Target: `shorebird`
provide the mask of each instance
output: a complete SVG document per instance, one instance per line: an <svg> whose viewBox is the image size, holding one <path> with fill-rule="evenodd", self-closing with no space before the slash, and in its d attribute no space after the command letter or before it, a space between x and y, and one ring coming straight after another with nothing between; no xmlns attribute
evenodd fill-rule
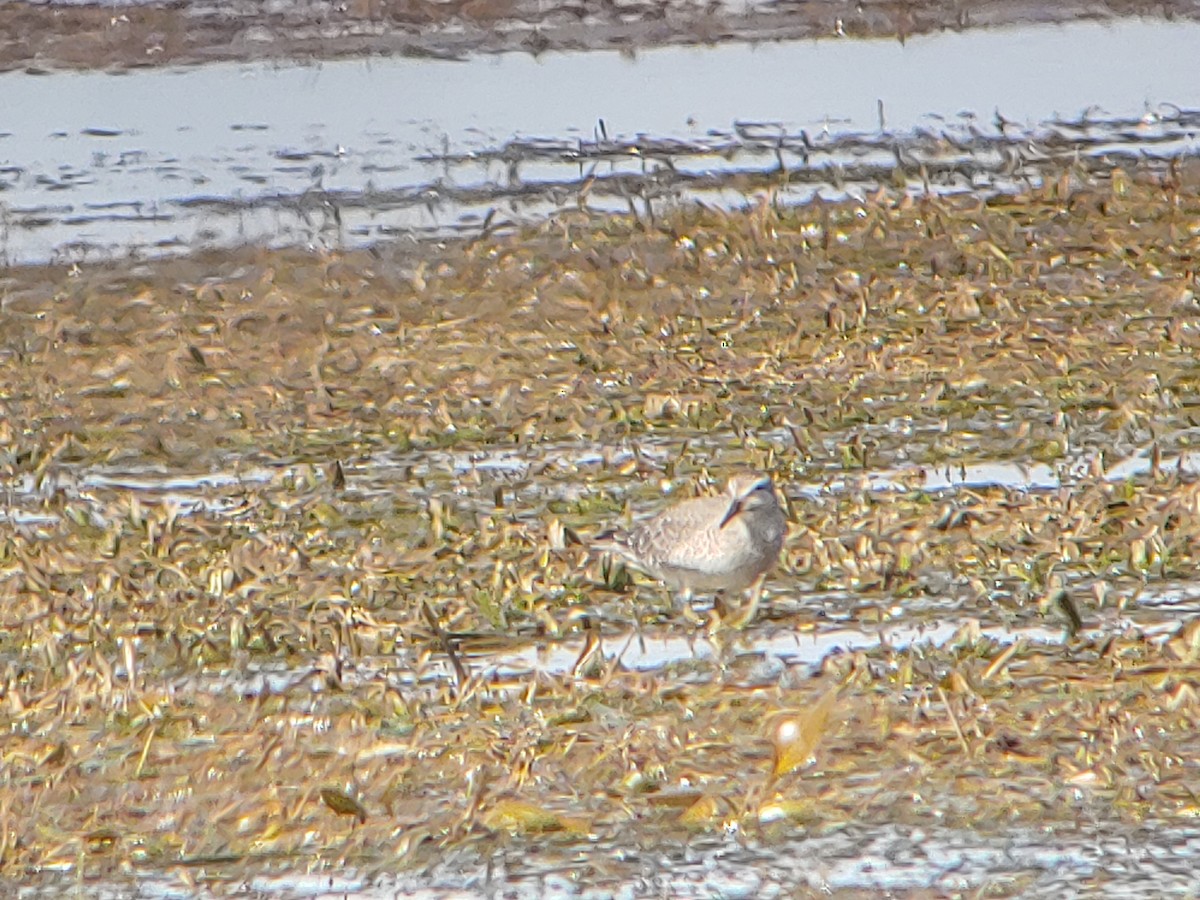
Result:
<svg viewBox="0 0 1200 900"><path fill-rule="evenodd" d="M754 584L753 600L742 622L749 621L756 611L763 579L778 561L786 531L786 521L770 477L761 473L738 474L728 480L725 495L684 500L625 531L607 531L594 538L593 547L617 554L634 567L658 579L681 594L685 601L695 592L742 591Z"/></svg>

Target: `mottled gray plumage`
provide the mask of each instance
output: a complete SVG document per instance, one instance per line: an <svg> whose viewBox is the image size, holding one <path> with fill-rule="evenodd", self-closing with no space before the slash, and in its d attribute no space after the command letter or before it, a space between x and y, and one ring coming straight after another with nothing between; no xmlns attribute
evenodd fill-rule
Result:
<svg viewBox="0 0 1200 900"><path fill-rule="evenodd" d="M634 526L630 531L601 534L594 544L600 549L613 551L637 568L688 595L696 591L741 591L753 584L777 563L786 531L786 521L769 475L745 474L730 478L724 495L685 500Z"/></svg>

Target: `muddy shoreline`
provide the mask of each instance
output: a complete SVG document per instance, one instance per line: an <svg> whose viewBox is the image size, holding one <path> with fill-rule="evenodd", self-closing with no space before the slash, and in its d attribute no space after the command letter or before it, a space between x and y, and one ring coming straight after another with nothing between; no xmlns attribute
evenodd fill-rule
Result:
<svg viewBox="0 0 1200 900"><path fill-rule="evenodd" d="M354 247L245 245L170 257L0 267L0 732L0 876L27 897L275 895L572 896L901 896L1185 893L1200 858L1194 764L1200 753L1200 362L1200 175L1188 127L1166 131L1155 113L1121 122L1140 150L1126 155L1086 118L1063 124L1064 142L1021 148L1046 166L1007 192L985 190L972 166L956 192L914 191L905 173L936 185L941 169L897 146L896 167L858 198L781 202L792 177L781 134L778 173L730 180L739 205L650 203L653 171L627 186L629 214L598 208L606 171L563 191L564 209L533 224L489 216L471 236ZM439 55L832 35L841 6L781 4L738 12L612 5L596 9L352 2L334 15L305 7L0 7L3 65L43 71L385 53ZM771 472L787 506L791 532L759 616L739 630L705 597L684 613L647 578L609 568L587 549L591 535L680 497L710 491L739 468ZM839 25L844 34L890 36L1045 16L1193 15L1194 6L1025 6L909 7L866 3ZM99 77L103 110L141 79ZM993 170L1020 177L1025 157L1003 146ZM596 166L647 148L596 144ZM59 184L88 181L87 170L51 163ZM333 167L317 150L283 163Z"/></svg>
<svg viewBox="0 0 1200 900"><path fill-rule="evenodd" d="M875 2L753 3L733 9L673 0L663 3L622 2L537 4L529 0L352 0L337 7L294 0L269 7L243 0L231 4L177 3L138 5L69 6L8 3L0 7L0 71L111 70L245 60L314 61L350 57L393 56L458 58L473 54L613 49L631 52L656 46L850 37L903 39L940 30L1139 17L1200 19L1200 4L1193 2L1074 2L1061 4L980 2L956 3L934 0L913 3Z"/></svg>
<svg viewBox="0 0 1200 900"><path fill-rule="evenodd" d="M1200 561L1200 485L1194 471L1200 306L1196 299L1200 177L1186 167L1059 180L1009 197L914 197L882 191L864 201L726 212L693 208L654 220L584 214L471 240L343 254L252 249L140 264L8 269L0 313L0 467L8 532L0 551L0 724L9 738L0 777L0 872L38 896L126 894L157 878L179 895L246 891L296 895L311 876L350 892L440 886L448 897L516 878L513 896L549 896L563 870L628 895L709 896L724 884L803 885L840 897L1018 886L1029 896L1062 896L1077 886L1177 888L1179 864L1198 855L1193 759L1200 755L1200 633L1194 575ZM701 602L693 625L649 581L611 579L578 539L683 492L710 491L723 472L770 470L790 508L791 535L759 618L739 633ZM1004 461L1028 472L1015 482L969 478ZM681 643L657 668L637 657L672 637ZM1124 871L1130 845L1150 848Z"/></svg>

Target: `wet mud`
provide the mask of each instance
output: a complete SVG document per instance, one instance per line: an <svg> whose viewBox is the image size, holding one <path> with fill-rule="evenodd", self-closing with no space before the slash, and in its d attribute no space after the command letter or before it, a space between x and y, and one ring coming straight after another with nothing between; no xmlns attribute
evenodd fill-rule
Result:
<svg viewBox="0 0 1200 900"><path fill-rule="evenodd" d="M866 200L779 207L766 193L747 211L694 208L655 218L588 214L441 243L340 253L255 249L125 264L9 268L0 313L4 541L0 547L0 663L7 738L0 776L0 865L36 892L129 890L306 892L313 876L363 897L405 889L488 892L502 879L521 896L567 891L563 870L616 892L726 893L800 884L815 892L985 890L998 883L1053 897L1068 882L1112 890L1178 883L1163 847L1190 866L1200 665L1194 573L1200 560L1194 417L1200 325L1195 266L1200 183L1191 165L1074 173L1034 189L984 198L878 191ZM788 505L791 535L759 616L739 631L707 597L686 611L645 578L618 578L586 546L595 531L685 494L712 490L737 467L772 471ZM1096 851L1098 834L1120 835L1122 845Z"/></svg>

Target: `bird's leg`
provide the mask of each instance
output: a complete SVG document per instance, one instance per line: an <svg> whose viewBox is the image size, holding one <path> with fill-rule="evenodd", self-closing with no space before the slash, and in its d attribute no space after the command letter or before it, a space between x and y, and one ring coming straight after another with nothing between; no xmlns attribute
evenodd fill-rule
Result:
<svg viewBox="0 0 1200 900"><path fill-rule="evenodd" d="M729 614L729 607L726 600L725 590L720 590L714 595L713 606L713 614L718 620L723 619Z"/></svg>
<svg viewBox="0 0 1200 900"><path fill-rule="evenodd" d="M690 588L685 587L676 594L676 601L681 607L681 611L684 619L694 626L703 623L703 618L696 613L692 606L693 593Z"/></svg>
<svg viewBox="0 0 1200 900"><path fill-rule="evenodd" d="M744 608L735 616L729 619L728 623L732 628L739 629L743 628L751 622L756 617L759 607L766 578L765 574L757 579L752 586L749 599Z"/></svg>

